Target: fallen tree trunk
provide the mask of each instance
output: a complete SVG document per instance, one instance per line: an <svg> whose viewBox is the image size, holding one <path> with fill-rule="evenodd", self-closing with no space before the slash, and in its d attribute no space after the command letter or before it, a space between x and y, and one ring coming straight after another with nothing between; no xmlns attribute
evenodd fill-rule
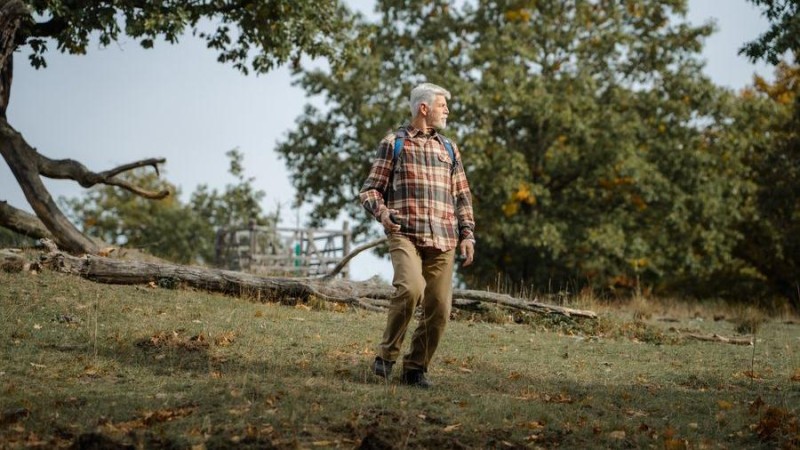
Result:
<svg viewBox="0 0 800 450"><path fill-rule="evenodd" d="M394 291L392 287L371 281L325 280L318 278L263 277L241 272L156 262L115 259L91 255L79 257L55 250L42 256L42 265L55 271L75 275L98 282L113 284L154 284L167 287L184 286L233 295L246 295L262 301L290 299L303 302L314 298L327 301L338 302L372 310L381 310L385 308ZM492 303L507 308L538 313L565 315L571 317L596 318L596 312L574 309L515 298L507 295L480 291L456 289L453 294L455 308L475 309L476 302Z"/></svg>
<svg viewBox="0 0 800 450"><path fill-rule="evenodd" d="M37 239L46 238L53 239L52 235L42 222L35 216L10 205L5 201L0 201L0 226L1 226L23 236L33 239Z"/></svg>
<svg viewBox="0 0 800 450"><path fill-rule="evenodd" d="M709 342L715 342L726 343L736 345L750 346L753 345L753 338L731 338L723 336L717 334L707 335L697 334L691 333L693 334L687 334L686 337L691 339Z"/></svg>

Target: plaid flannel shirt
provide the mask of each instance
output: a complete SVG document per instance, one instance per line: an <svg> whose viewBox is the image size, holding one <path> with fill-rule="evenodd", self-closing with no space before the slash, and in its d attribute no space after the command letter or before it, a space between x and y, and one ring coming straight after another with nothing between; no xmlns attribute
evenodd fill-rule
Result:
<svg viewBox="0 0 800 450"><path fill-rule="evenodd" d="M382 139L368 177L360 191L360 202L379 221L386 208L400 211L395 215L401 227L399 233L408 237L417 245L423 247L432 247L445 251L455 248L461 240L474 240L474 219L469 186L457 147L452 145L456 160L454 170L449 153L434 132L429 135L408 125L402 151L393 164L396 133L391 133Z"/></svg>

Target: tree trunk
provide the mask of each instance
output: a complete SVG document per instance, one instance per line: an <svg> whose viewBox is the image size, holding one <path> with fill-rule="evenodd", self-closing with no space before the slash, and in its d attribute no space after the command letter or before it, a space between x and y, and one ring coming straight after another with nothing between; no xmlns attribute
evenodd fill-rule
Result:
<svg viewBox="0 0 800 450"><path fill-rule="evenodd" d="M233 295L246 295L262 301L292 299L303 302L313 299L343 303L372 310L383 310L394 293L394 288L368 281L358 282L343 280L331 280L325 281L320 278L295 278L263 277L241 272L162 263L114 259L89 255L78 257L60 252L53 246L48 254L43 257L43 265L53 270L86 278L98 282L112 284L148 284L165 287L184 286ZM454 304L456 308L474 309L478 302L493 303L505 308L545 314L555 314L573 317L596 319L597 315L592 311L574 309L516 298L504 294L458 289L453 292Z"/></svg>
<svg viewBox="0 0 800 450"><path fill-rule="evenodd" d="M25 5L19 0L0 0L0 117L6 117L6 111L10 96L10 90L13 74L13 52L16 47L16 34L21 22L22 18L29 14Z"/></svg>
<svg viewBox="0 0 800 450"><path fill-rule="evenodd" d="M20 186L27 200L36 214L45 226L53 235L59 247L73 253L96 253L99 249L94 243L80 232L66 217L60 210L44 185L39 175L36 151L25 142L21 135L8 124L5 118L0 118L0 152L6 161Z"/></svg>
<svg viewBox="0 0 800 450"><path fill-rule="evenodd" d="M11 206L6 201L0 201L0 226L1 226L21 235L34 239L48 238L53 240L53 236L40 220L35 216Z"/></svg>

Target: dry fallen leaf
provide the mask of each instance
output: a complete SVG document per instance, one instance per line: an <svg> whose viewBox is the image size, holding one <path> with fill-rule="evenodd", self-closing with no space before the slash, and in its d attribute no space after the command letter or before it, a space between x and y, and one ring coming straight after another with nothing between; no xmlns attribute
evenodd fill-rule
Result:
<svg viewBox="0 0 800 450"><path fill-rule="evenodd" d="M560 393L554 397L548 394L543 395L543 400L548 403L564 403L568 404L573 403L574 400L569 396L564 393Z"/></svg>
<svg viewBox="0 0 800 450"><path fill-rule="evenodd" d="M622 430L617 430L609 433L609 437L612 439L617 440L622 440L626 438L626 432Z"/></svg>
<svg viewBox="0 0 800 450"><path fill-rule="evenodd" d="M297 304L296 306L295 304L295 309L299 309L307 311L310 311L312 308L304 304Z"/></svg>
<svg viewBox="0 0 800 450"><path fill-rule="evenodd" d="M527 428L528 428L532 430L537 430L542 429L546 426L543 422L537 421L532 421L527 424Z"/></svg>
<svg viewBox="0 0 800 450"><path fill-rule="evenodd" d="M791 381L800 381L800 368L797 368L794 373L790 378Z"/></svg>
<svg viewBox="0 0 800 450"><path fill-rule="evenodd" d="M443 431L446 433L448 433L456 430L461 427L461 424L460 423L456 423L456 424L449 425L444 428Z"/></svg>
<svg viewBox="0 0 800 450"><path fill-rule="evenodd" d="M235 341L236 336L235 332L229 331L228 332L224 332L216 336L214 340L215 345L222 347L227 346L231 344Z"/></svg>

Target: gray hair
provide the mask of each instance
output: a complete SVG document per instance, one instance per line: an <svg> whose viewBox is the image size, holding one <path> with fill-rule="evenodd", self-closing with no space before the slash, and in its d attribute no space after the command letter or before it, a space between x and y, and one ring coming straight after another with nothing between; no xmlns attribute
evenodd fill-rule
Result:
<svg viewBox="0 0 800 450"><path fill-rule="evenodd" d="M430 83L422 83L411 90L409 101L412 115L412 118L416 116L419 110L420 105L424 103L431 108L437 95L442 95L449 100L451 96L450 92L440 86Z"/></svg>

